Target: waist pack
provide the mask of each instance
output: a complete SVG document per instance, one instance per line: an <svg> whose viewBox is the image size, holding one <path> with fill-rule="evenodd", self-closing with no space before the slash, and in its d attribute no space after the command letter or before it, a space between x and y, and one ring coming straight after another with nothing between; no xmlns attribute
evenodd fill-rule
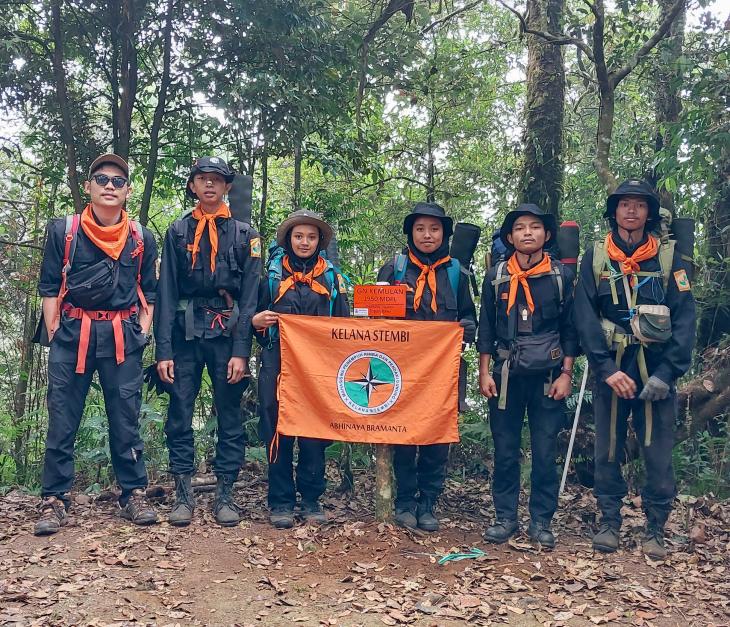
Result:
<svg viewBox="0 0 730 627"><path fill-rule="evenodd" d="M631 328L636 338L643 343L660 343L667 342L672 336L671 318L670 309L665 305L655 305L641 304L634 308L630 323Z"/></svg>
<svg viewBox="0 0 730 627"><path fill-rule="evenodd" d="M119 273L119 264L110 258L106 258L99 262L77 272L69 273L67 279L67 297L70 297L77 306L83 309L101 309L101 305L111 298L118 285Z"/></svg>
<svg viewBox="0 0 730 627"><path fill-rule="evenodd" d="M558 332L550 332L550 333L535 335L517 336L511 345L509 353L509 371L511 375L528 375L545 373L561 366L564 355L560 341L560 336Z"/></svg>

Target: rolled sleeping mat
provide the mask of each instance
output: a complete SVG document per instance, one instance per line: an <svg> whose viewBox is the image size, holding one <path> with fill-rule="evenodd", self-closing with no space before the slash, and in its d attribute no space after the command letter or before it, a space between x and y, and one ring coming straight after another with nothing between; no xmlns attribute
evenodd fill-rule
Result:
<svg viewBox="0 0 730 627"><path fill-rule="evenodd" d="M560 262L569 267L575 272L577 272L578 259L580 252L580 231L577 222L573 221L563 221L558 229L557 238L557 242L560 253Z"/></svg>
<svg viewBox="0 0 730 627"><path fill-rule="evenodd" d="M247 175L236 174L232 183L231 188L228 194L228 202L231 212L233 218L244 223L251 224L252 204L253 180L251 176Z"/></svg>
<svg viewBox="0 0 730 627"><path fill-rule="evenodd" d="M479 295L478 288L473 267L473 257L477 247L481 233L481 228L473 224L462 222L458 222L455 226L450 249L450 256L458 260L464 270L468 271L470 280L474 294Z"/></svg>
<svg viewBox="0 0 730 627"><path fill-rule="evenodd" d="M672 222L671 227L673 238L676 242L676 249L685 261L690 264L691 273L690 280L693 281L694 266L693 262L695 238L695 219L687 217L675 217Z"/></svg>

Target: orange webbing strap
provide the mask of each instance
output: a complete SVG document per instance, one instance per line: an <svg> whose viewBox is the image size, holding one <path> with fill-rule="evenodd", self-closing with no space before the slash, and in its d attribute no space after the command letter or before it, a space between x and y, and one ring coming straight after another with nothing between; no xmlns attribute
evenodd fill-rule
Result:
<svg viewBox="0 0 730 627"><path fill-rule="evenodd" d="M272 464L276 462L278 458L279 440L279 434L278 429L275 432L274 436L269 447L269 463ZM280 395L279 394L279 389L281 374L277 375L276 392L276 398L278 403Z"/></svg>
<svg viewBox="0 0 730 627"><path fill-rule="evenodd" d="M122 320L127 319L137 311L137 307L133 307L127 310L85 310L67 305L63 309L68 317L81 320L81 325L75 373L84 374L91 330L91 322L102 320L111 321L114 335L116 364L122 364L125 358L124 342Z"/></svg>
<svg viewBox="0 0 730 627"><path fill-rule="evenodd" d="M130 221L130 229L132 237L135 243L135 247L130 256L138 259L137 285L136 287L141 309L147 316L148 312L148 304L141 287L141 273L144 250L144 242L142 233L138 230L138 223L135 221Z"/></svg>
<svg viewBox="0 0 730 627"><path fill-rule="evenodd" d="M72 216L67 216L66 223L64 241L64 254L63 263L61 271L61 284L57 298L56 315L54 323L60 319L61 309L63 302L68 291L67 284L67 275L71 265L73 255L75 251L75 239L80 223L80 214L75 214Z"/></svg>

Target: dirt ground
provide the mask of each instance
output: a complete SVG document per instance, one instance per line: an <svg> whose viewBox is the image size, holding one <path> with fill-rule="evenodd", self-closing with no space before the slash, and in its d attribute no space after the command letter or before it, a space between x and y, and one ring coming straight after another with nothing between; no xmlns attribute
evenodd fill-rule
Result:
<svg viewBox="0 0 730 627"><path fill-rule="evenodd" d="M652 563L639 552L636 541L643 521L638 498L627 502L622 549L613 556L594 554L589 541L595 522L595 506L588 492L574 490L563 499L555 524L559 545L553 552L539 551L522 535L508 545L491 546L480 536L490 517L491 504L485 483L449 481L439 509L444 529L436 534L412 533L372 520L371 479L365 474L357 480L354 496L328 493L323 501L331 522L320 528L302 525L282 532L269 527L265 507L265 485L260 472L248 469L236 497L243 508L243 521L237 528L223 529L214 524L210 511L211 494L200 494L193 525L179 530L165 523L138 529L117 516L114 502L77 495L70 524L53 537L37 538L32 535L37 499L15 490L0 500L0 625L410 625L419 626L468 624L551 625L730 625L730 503L689 497L680 499L667 531L671 556L664 563ZM438 564L441 556L473 549L484 551L480 557ZM162 521L169 510L170 497L156 500Z"/></svg>

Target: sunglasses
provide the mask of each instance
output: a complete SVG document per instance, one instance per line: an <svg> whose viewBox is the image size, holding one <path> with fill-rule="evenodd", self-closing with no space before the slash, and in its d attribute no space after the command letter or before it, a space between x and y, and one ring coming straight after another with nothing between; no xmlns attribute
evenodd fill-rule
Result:
<svg viewBox="0 0 730 627"><path fill-rule="evenodd" d="M125 177L119 176L110 176L103 174L97 174L92 176L92 178L99 186L105 187L110 180L115 189L120 189L127 185L128 181Z"/></svg>

